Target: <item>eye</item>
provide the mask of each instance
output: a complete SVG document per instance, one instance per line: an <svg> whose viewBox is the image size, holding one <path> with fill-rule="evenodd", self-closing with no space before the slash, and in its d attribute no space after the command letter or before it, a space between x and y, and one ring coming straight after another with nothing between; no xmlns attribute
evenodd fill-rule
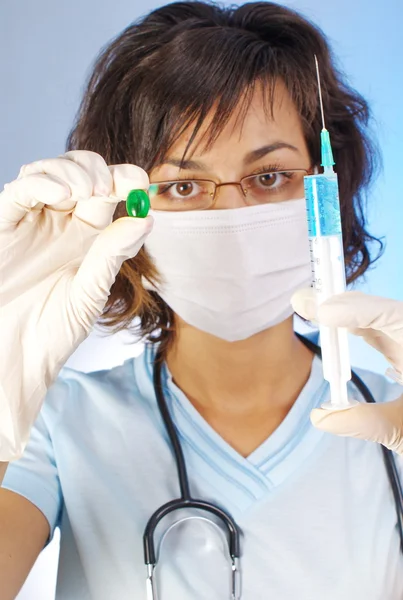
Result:
<svg viewBox="0 0 403 600"><path fill-rule="evenodd" d="M260 175L256 176L256 181L261 187L270 188L276 187L276 183L278 186L281 182L281 178L285 175L282 173L273 172L271 173L264 173Z"/></svg>
<svg viewBox="0 0 403 600"><path fill-rule="evenodd" d="M188 197L192 195L192 192L196 191L195 190L195 185L193 182L189 181L181 181L172 187L172 191L176 192L180 197Z"/></svg>
<svg viewBox="0 0 403 600"><path fill-rule="evenodd" d="M202 191L199 183L191 180L185 181L170 182L166 182L165 184L157 184L155 187L150 185L150 189L153 188L152 193L158 197L174 200L187 200L192 199L199 195Z"/></svg>
<svg viewBox="0 0 403 600"><path fill-rule="evenodd" d="M179 180L155 183L150 185L149 192L151 207L156 210L176 210L203 210L210 207L214 198L215 186L214 182L206 180L190 180Z"/></svg>
<svg viewBox="0 0 403 600"><path fill-rule="evenodd" d="M262 171L248 177L243 180L245 194L249 199L249 203L256 204L271 202L280 202L302 197L304 190L304 177L307 173L302 169L286 171L267 171L262 169Z"/></svg>

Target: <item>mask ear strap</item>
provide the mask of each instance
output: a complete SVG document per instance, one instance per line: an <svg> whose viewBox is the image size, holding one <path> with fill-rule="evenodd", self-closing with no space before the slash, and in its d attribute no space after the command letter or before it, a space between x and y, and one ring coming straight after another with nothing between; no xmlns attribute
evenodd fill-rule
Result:
<svg viewBox="0 0 403 600"><path fill-rule="evenodd" d="M316 164L313 170L314 175L320 174L319 173L319 168Z"/></svg>

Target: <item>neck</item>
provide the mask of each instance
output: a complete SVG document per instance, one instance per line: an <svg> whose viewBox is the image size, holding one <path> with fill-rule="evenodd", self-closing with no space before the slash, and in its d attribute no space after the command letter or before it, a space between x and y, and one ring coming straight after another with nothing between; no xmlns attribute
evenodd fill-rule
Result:
<svg viewBox="0 0 403 600"><path fill-rule="evenodd" d="M287 412L295 401L309 377L313 355L294 334L292 317L278 325L242 341L230 343L196 329L178 320L176 329L177 333L175 341L167 356L167 364L175 383L202 414L218 410L226 414L277 411Z"/></svg>

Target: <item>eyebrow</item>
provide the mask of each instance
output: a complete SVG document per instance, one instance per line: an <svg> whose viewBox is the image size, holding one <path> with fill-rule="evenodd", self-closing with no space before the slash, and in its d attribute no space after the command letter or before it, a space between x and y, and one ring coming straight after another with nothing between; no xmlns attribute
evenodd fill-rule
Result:
<svg viewBox="0 0 403 600"><path fill-rule="evenodd" d="M251 164L266 155L280 149L288 149L298 153L300 152L298 148L288 143L279 141L273 143L254 150L247 154L244 159L244 164L247 165ZM200 161L188 160L183 161L180 159L172 158L168 158L161 164L169 164L185 170L207 170L207 166Z"/></svg>

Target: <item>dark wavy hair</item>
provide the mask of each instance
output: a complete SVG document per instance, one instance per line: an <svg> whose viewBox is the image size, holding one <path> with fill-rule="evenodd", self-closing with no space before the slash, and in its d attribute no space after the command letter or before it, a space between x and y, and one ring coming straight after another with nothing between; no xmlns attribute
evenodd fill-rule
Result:
<svg viewBox="0 0 403 600"><path fill-rule="evenodd" d="M274 85L279 78L284 82L301 118L312 164L320 165L320 139L321 123L314 58L316 53L321 69L323 99L327 127L331 135L339 179L347 280L352 282L362 275L382 252L382 242L368 233L364 211L365 191L374 176L379 160L379 153L368 132L370 113L368 104L348 83L336 66L325 37L321 30L296 12L272 2L254 2L238 6L224 6L207 2L174 2L157 9L128 27L100 53L87 86L74 126L68 138L67 149L91 150L101 154L108 164L133 163L149 172L164 160L171 146L191 123L196 124L183 159L209 111L216 107L205 147L211 145L220 133L238 104L247 109L257 83L264 83L267 107L272 111ZM159 341L166 350L174 335L174 314L157 293L144 289L141 277L158 283L158 274L144 248L136 257L124 262L115 281L99 323L112 333L126 329L151 341ZM369 247L374 240L380 244L378 256L372 258ZM124 203L119 203L114 219L126 216Z"/></svg>

